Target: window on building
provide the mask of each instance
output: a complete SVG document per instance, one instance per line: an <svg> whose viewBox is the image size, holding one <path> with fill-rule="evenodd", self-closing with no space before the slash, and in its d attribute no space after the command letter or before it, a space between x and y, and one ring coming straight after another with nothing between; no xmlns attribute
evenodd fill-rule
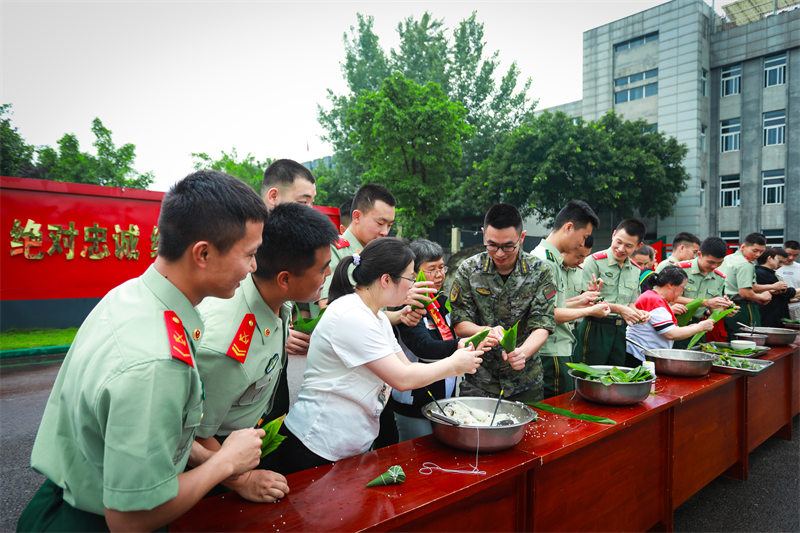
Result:
<svg viewBox="0 0 800 533"><path fill-rule="evenodd" d="M640 46L647 43L658 41L658 32L653 32L643 36L639 36L634 38L623 41L614 45L614 51L617 52Z"/></svg>
<svg viewBox="0 0 800 533"><path fill-rule="evenodd" d="M761 231L765 237L767 246L774 247L781 247L784 242L784 229L765 229Z"/></svg>
<svg viewBox="0 0 800 533"><path fill-rule="evenodd" d="M764 205L773 204L784 204L785 177L785 173L783 169L766 171L762 172L762 202Z"/></svg>
<svg viewBox="0 0 800 533"><path fill-rule="evenodd" d="M700 151L704 153L706 152L707 144L706 145L707 139L707 127L701 123L700 128Z"/></svg>
<svg viewBox="0 0 800 533"><path fill-rule="evenodd" d="M643 98L644 94L644 88L642 87L634 87L636 88L629 89L628 94L629 92L629 101L632 101Z"/></svg>
<svg viewBox="0 0 800 533"><path fill-rule="evenodd" d="M765 57L764 62L764 87L769 87L777 85L781 85L785 83L786 75L786 52L781 53Z"/></svg>
<svg viewBox="0 0 800 533"><path fill-rule="evenodd" d="M730 175L720 176L720 207L736 207L740 205L740 177L737 173L736 175Z"/></svg>
<svg viewBox="0 0 800 533"><path fill-rule="evenodd" d="M764 146L785 144L785 135L786 117L785 110L777 110L779 111L768 112L763 114L763 144Z"/></svg>
<svg viewBox="0 0 800 533"><path fill-rule="evenodd" d="M658 82L646 84L614 92L614 102L618 104L658 95ZM614 82L615 89L621 87L625 87L630 84L638 83L648 79L658 78L658 68L642 72L633 74L615 79Z"/></svg>
<svg viewBox="0 0 800 533"><path fill-rule="evenodd" d="M735 151L739 150L739 143L741 127L740 122L740 118L733 118L735 119L724 120L720 122L720 138L721 142L720 149L721 152Z"/></svg>
<svg viewBox="0 0 800 533"><path fill-rule="evenodd" d="M706 203L706 182L701 180L700 185L700 207L704 207Z"/></svg>
<svg viewBox="0 0 800 533"><path fill-rule="evenodd" d="M739 247L739 231L721 231L719 235L721 239L727 243L732 250L737 250Z"/></svg>
<svg viewBox="0 0 800 533"><path fill-rule="evenodd" d="M623 91L615 93L615 103L623 103L628 101L628 91Z"/></svg>
<svg viewBox="0 0 800 533"><path fill-rule="evenodd" d="M658 85L657 83L654 83L644 86L644 96L647 97L654 96L658 94Z"/></svg>
<svg viewBox="0 0 800 533"><path fill-rule="evenodd" d="M721 72L721 96L723 97L738 94L741 92L741 63L723 68Z"/></svg>
<svg viewBox="0 0 800 533"><path fill-rule="evenodd" d="M707 96L707 89L708 71L705 69L701 69L700 82L700 91L702 96Z"/></svg>

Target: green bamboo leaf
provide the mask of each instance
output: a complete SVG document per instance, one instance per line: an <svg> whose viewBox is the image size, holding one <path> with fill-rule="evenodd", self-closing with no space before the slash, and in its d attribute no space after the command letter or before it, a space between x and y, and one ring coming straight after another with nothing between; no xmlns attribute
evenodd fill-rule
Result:
<svg viewBox="0 0 800 533"><path fill-rule="evenodd" d="M736 307L731 307L723 309L718 309L713 312L710 317L715 323L722 319L728 314L734 311ZM691 349L702 337L706 332L699 332L693 336L688 345L686 349Z"/></svg>
<svg viewBox="0 0 800 533"><path fill-rule="evenodd" d="M481 332L480 332L467 340L464 347L471 345L476 349L480 344L488 335L491 330L487 329Z"/></svg>
<svg viewBox="0 0 800 533"><path fill-rule="evenodd" d="M687 310L685 313L678 316L677 319L678 326L682 327L688 325L688 324L693 316L700 307L702 307L703 298L701 297L693 300L686 305Z"/></svg>
<svg viewBox="0 0 800 533"><path fill-rule="evenodd" d="M504 349L506 353L510 353L515 350L517 342L517 333L519 321L514 326L505 331L501 344Z"/></svg>
<svg viewBox="0 0 800 533"><path fill-rule="evenodd" d="M313 318L306 318L301 316L300 313L299 308L297 308L297 317L293 324L294 329L300 332L310 335L323 315L326 308L321 309L317 317ZM297 306L296 302L295 304L296 308Z"/></svg>
<svg viewBox="0 0 800 533"><path fill-rule="evenodd" d="M556 414L570 418L586 421L607 424L616 424L617 422L611 419L592 415L575 413L567 409L555 407L541 402L526 403L532 407L551 413Z"/></svg>
<svg viewBox="0 0 800 533"><path fill-rule="evenodd" d="M262 439L261 450L261 457L264 457L276 449L284 441L286 437L278 433L286 415L283 416L271 421L262 427L266 433Z"/></svg>

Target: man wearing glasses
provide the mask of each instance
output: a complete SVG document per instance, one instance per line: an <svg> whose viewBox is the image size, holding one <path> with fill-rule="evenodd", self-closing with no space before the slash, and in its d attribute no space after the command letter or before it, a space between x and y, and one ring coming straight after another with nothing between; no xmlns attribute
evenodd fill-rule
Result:
<svg viewBox="0 0 800 533"><path fill-rule="evenodd" d="M537 352L555 328L554 309L556 291L551 270L543 261L520 252L525 237L520 214L513 205L500 203L492 206L485 216L483 231L486 251L465 260L456 273L450 296L452 310L451 319L458 336L467 338L488 329L488 345L493 349L484 355L482 364L475 374L466 375L460 389L460 396L497 396L502 389L505 399L521 401L537 401L543 399L542 378L542 365ZM508 353L500 346L505 330L512 328L516 323L518 330L516 348Z"/></svg>

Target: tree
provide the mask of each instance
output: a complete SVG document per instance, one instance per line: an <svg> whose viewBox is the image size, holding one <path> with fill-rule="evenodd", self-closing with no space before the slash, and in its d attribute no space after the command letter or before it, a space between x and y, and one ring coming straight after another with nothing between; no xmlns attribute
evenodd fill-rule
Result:
<svg viewBox="0 0 800 533"><path fill-rule="evenodd" d="M23 177L35 178L58 181L120 187L146 189L155 179L151 172L141 174L133 168L135 157L135 145L129 143L117 148L112 139L112 132L104 126L100 118L94 118L91 129L97 139L93 144L97 151L97 156L81 151L77 137L73 134L66 134L57 141L58 150L46 145L36 148L36 163L21 173Z"/></svg>
<svg viewBox="0 0 800 533"><path fill-rule="evenodd" d="M495 79L499 65L498 52L485 56L484 25L478 22L476 12L460 23L451 38L447 37L443 21L435 19L427 11L419 20L409 17L396 26L401 41L397 50L391 50L387 58L373 29L374 19L357 14L358 24L344 35L345 59L341 66L349 91L341 96L328 91L330 110L319 108L319 120L326 132L325 139L334 146L337 171L355 183L362 184L365 169L353 155L352 132L344 118L363 90L376 91L384 79L396 71L421 85L436 82L450 101L460 103L466 111L465 121L476 130L477 135L462 137L462 155L457 169L451 174L457 185L472 171L475 164L484 160L492 151L503 133L517 126L530 116L535 105L527 96L530 79L518 88L519 70L514 62L499 82ZM456 197L447 197L450 215L458 215L474 211L473 207Z"/></svg>
<svg viewBox="0 0 800 533"><path fill-rule="evenodd" d="M34 147L25 143L23 137L17 132L17 128L11 125L10 115L12 114L11 108L12 104L2 104L0 107L0 175L7 176L19 176L26 170L33 166Z"/></svg>
<svg viewBox="0 0 800 533"><path fill-rule="evenodd" d="M383 184L392 190L399 202L398 217L403 236L410 238L424 235L439 215L453 191L450 175L459 167L462 140L472 134L472 129L464 120L466 112L460 104L449 101L436 83L421 85L396 73L384 81L379 91L362 91L344 117L344 122L351 133L348 140L352 145L354 158L367 169L363 174L363 180Z"/></svg>
<svg viewBox="0 0 800 533"><path fill-rule="evenodd" d="M585 199L597 212L612 211L622 216L638 215L648 217L670 215L679 193L685 190L688 174L681 163L687 151L685 146L657 131L644 121L624 121L611 111L595 122L574 121L561 112L553 114L546 112L510 132L463 186L460 192L482 209L500 200L520 206L523 216L535 215L540 221L550 221L564 204L574 198Z"/></svg>
<svg viewBox="0 0 800 533"><path fill-rule="evenodd" d="M345 200L350 199L354 196L360 184L355 183L346 175L341 171L342 167L336 164L335 157L332 166L322 162L311 171L316 180L316 185L317 195L314 204L336 207L342 204Z"/></svg>
<svg viewBox="0 0 800 533"><path fill-rule="evenodd" d="M265 170L271 164L273 160L268 158L263 161L258 161L253 155L249 153L240 160L236 149L232 148L231 153L227 153L222 150L219 159L214 159L204 152L191 154L195 160L193 164L195 170L210 169L229 174L239 179L254 189L257 193L261 194L261 187Z"/></svg>

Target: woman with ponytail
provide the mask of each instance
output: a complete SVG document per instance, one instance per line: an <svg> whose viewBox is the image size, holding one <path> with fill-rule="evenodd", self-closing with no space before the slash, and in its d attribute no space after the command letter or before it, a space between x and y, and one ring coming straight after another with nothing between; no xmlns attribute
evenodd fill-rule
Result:
<svg viewBox="0 0 800 533"><path fill-rule="evenodd" d="M687 281L687 275L681 268L674 266L668 266L658 273L653 273L643 281L645 291L640 295L635 304L638 309L649 312L651 317L644 323L627 326L626 336L649 349L672 348L674 340L678 340L690 337L702 331L710 331L714 325L713 320L708 319L682 327L678 327L676 317L670 307L682 293ZM627 343L627 356L626 365L634 367L639 366L645 359L641 349L631 343Z"/></svg>
<svg viewBox="0 0 800 533"><path fill-rule="evenodd" d="M409 362L395 339L392 328L382 309L403 304L414 281L414 255L407 243L399 239L387 237L371 241L361 253L345 258L338 264L331 283L328 308L312 334L302 386L297 402L291 407L281 432L288 437L273 454L272 462L278 471L285 474L347 458L367 451L378 433L380 415L393 388L400 390L416 389L446 378L474 372L482 361L483 350L460 348L448 357L432 363Z"/></svg>

